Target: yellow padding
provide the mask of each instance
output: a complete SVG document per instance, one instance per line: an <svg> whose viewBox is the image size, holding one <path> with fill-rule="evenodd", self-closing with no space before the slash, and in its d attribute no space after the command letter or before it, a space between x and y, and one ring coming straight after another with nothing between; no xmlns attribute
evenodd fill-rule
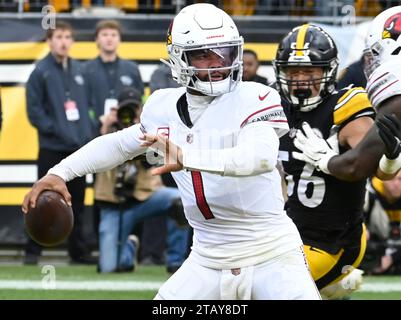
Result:
<svg viewBox="0 0 401 320"><path fill-rule="evenodd" d="M348 96L356 91L362 90L366 90L362 87L355 87L351 89L350 89L342 95L339 99L337 103L339 104L341 102L347 98Z"/></svg>
<svg viewBox="0 0 401 320"><path fill-rule="evenodd" d="M341 249L338 254L332 255L324 251L314 247L308 245L304 245L304 250L310 269L312 277L315 281L321 278L331 270L336 264L345 250Z"/></svg>
<svg viewBox="0 0 401 320"><path fill-rule="evenodd" d="M379 194L384 195L384 182L375 176L372 179L372 185L373 187Z"/></svg>
<svg viewBox="0 0 401 320"><path fill-rule="evenodd" d="M308 245L304 245L304 250L310 269L312 277L316 281L326 275L339 261L344 252L344 249L342 249L335 255L330 254L322 250ZM352 265L355 269L359 266L365 253L366 247L366 228L364 224L360 242L360 251L358 256ZM339 281L347 275L347 273L339 274L337 278L330 283L331 284Z"/></svg>
<svg viewBox="0 0 401 320"><path fill-rule="evenodd" d="M341 107L334 111L334 122L337 126L347 120L355 114L362 110L371 107L373 112L373 109L366 93L360 93L356 94L341 106ZM341 101L345 101L345 99L340 99ZM348 95L348 93L345 94Z"/></svg>
<svg viewBox="0 0 401 320"><path fill-rule="evenodd" d="M34 160L37 158L38 148L38 138L36 130L29 122L26 110L25 87L3 87L1 90L1 94L3 117L3 126L0 138L0 160Z"/></svg>
<svg viewBox="0 0 401 320"><path fill-rule="evenodd" d="M43 42L20 42L16 43L0 43L0 60L37 60L43 58L49 51L47 43ZM167 58L166 46L165 42L123 42L120 46L118 52L121 58L136 60L158 60L161 58ZM98 54L98 50L94 42L75 42L71 49L71 57L78 59L90 59L95 58ZM258 55L260 61L270 61L274 59L276 52L277 44L246 43L245 49L246 48L254 50Z"/></svg>
<svg viewBox="0 0 401 320"><path fill-rule="evenodd" d="M22 203L25 196L30 190L32 188L24 187L8 187L10 188L4 187L0 187L0 206L4 205L11 206L20 206ZM94 195L93 188L88 188L86 189L85 198L85 206L89 206L93 205L93 199Z"/></svg>

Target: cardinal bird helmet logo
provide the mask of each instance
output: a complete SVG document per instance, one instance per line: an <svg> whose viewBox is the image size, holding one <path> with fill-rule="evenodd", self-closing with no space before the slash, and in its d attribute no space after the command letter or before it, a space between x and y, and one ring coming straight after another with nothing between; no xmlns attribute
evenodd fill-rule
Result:
<svg viewBox="0 0 401 320"><path fill-rule="evenodd" d="M401 14L400 12L395 14L388 18L384 24L384 29L382 33L382 38L385 39L390 38L394 40L396 42L401 33Z"/></svg>

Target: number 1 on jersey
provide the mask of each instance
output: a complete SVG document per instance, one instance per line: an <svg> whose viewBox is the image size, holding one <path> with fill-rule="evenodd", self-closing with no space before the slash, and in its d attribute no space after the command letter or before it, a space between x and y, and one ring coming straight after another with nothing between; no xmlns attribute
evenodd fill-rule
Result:
<svg viewBox="0 0 401 320"><path fill-rule="evenodd" d="M191 171L192 181L197 205L202 214L205 218L206 220L215 218L214 217L214 216L210 209L205 197L203 185L203 181L202 177L201 172L197 171Z"/></svg>

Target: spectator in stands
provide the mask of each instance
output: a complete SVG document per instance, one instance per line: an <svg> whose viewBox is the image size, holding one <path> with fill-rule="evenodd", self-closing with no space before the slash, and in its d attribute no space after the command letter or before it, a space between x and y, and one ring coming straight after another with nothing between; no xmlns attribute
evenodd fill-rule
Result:
<svg viewBox="0 0 401 320"><path fill-rule="evenodd" d="M175 272L184 261L188 247L189 237L189 226L183 227L178 226L176 221L170 217L162 216L144 220L142 232L141 264L150 265L159 265L167 263L167 271L171 273ZM172 77L170 68L165 64L160 64L156 70L152 74L149 85L152 93L158 89L169 88L175 88L180 86ZM164 184L166 187L178 188L170 173L161 176ZM167 261L164 261L164 251L166 247L166 236L167 238ZM185 220L185 216L181 217Z"/></svg>
<svg viewBox="0 0 401 320"><path fill-rule="evenodd" d="M26 86L27 112L31 124L38 130L39 140L38 171L38 178L43 177L51 167L81 147L93 138L93 130L89 116L87 98L84 85L84 79L80 62L69 57L69 51L73 43L73 29L68 23L57 20L55 29L48 29L46 35L50 53L39 62L30 76ZM86 184L85 177L81 177L67 183L68 189L72 196L72 206L74 214L74 227L68 242L68 250L73 263L93 263L97 262L90 256L88 244L84 237L83 228L84 200ZM29 240L25 249L25 264L37 264L42 248L32 240Z"/></svg>
<svg viewBox="0 0 401 320"><path fill-rule="evenodd" d="M258 2L258 6L256 7L255 14L260 15L289 15L295 4L295 0L259 0Z"/></svg>
<svg viewBox="0 0 401 320"><path fill-rule="evenodd" d="M95 184L95 197L100 207L99 246L99 271L103 273L119 271L133 271L136 263L135 259L138 248L138 242L135 237L129 236L135 225L143 219L169 213L179 200L179 194L176 188L163 187L160 176L152 176L149 169L151 168L145 160L136 159L127 162L112 170L98 174ZM118 109L112 109L110 113L106 115L101 130L101 134L106 134L139 122L139 118L141 111L141 94L133 88L126 88L120 93Z"/></svg>
<svg viewBox="0 0 401 320"><path fill-rule="evenodd" d="M228 14L233 15L237 15L244 16L253 15L255 11L256 4L256 0L223 0L223 8Z"/></svg>
<svg viewBox="0 0 401 320"><path fill-rule="evenodd" d="M117 52L121 39L122 30L120 24L114 20L102 20L96 25L95 37L96 43L99 50L99 56L96 58L87 62L85 66L85 74L87 81L88 96L93 118L97 126L96 134L98 134L104 118L109 112L111 108L117 106L117 97L124 88L133 87L143 94L144 86L140 74L138 66L135 62L130 61L119 58Z"/></svg>
<svg viewBox="0 0 401 320"><path fill-rule="evenodd" d="M380 238L385 240L384 246L384 255L380 257L379 265L371 271L374 274L379 274L401 272L401 238L400 234L401 212L401 172L399 172L396 177L391 180L386 181L382 181L377 178L373 178L369 187L369 197L366 214L372 240Z"/></svg>
<svg viewBox="0 0 401 320"><path fill-rule="evenodd" d="M268 81L267 78L261 76L257 74L257 73L259 66L259 62L258 57L255 51L249 49L245 49L243 52L243 81L252 81L264 84L264 85L268 85Z"/></svg>
<svg viewBox="0 0 401 320"><path fill-rule="evenodd" d="M381 0L379 1L382 11L383 11L387 9L401 4L400 1L401 0Z"/></svg>

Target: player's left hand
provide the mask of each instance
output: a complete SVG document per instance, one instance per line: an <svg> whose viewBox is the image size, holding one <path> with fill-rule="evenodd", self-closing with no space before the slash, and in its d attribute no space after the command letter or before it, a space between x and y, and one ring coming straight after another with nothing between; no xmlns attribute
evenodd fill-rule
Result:
<svg viewBox="0 0 401 320"><path fill-rule="evenodd" d="M376 120L376 124L378 128L378 132L380 137L385 145L386 149L385 155L389 159L396 159L400 155L401 149L401 123L399 119L393 114L391 115L385 115L381 117Z"/></svg>
<svg viewBox="0 0 401 320"><path fill-rule="evenodd" d="M153 175L158 175L171 172L183 170L182 149L176 145L169 140L168 137L161 135L153 135L148 133L144 133L144 137L139 138L144 141L141 145L143 147L150 147L155 150L159 150L163 153L164 157L164 165L160 167L155 168L151 171Z"/></svg>
<svg viewBox="0 0 401 320"><path fill-rule="evenodd" d="M292 154L294 158L311 164L321 171L327 174L331 174L330 173L327 167L329 161L333 156L338 155L330 146L327 141L317 136L307 122L303 122L302 127L304 134L301 130L297 130L296 138L294 140L294 145L302 152L293 152Z"/></svg>

